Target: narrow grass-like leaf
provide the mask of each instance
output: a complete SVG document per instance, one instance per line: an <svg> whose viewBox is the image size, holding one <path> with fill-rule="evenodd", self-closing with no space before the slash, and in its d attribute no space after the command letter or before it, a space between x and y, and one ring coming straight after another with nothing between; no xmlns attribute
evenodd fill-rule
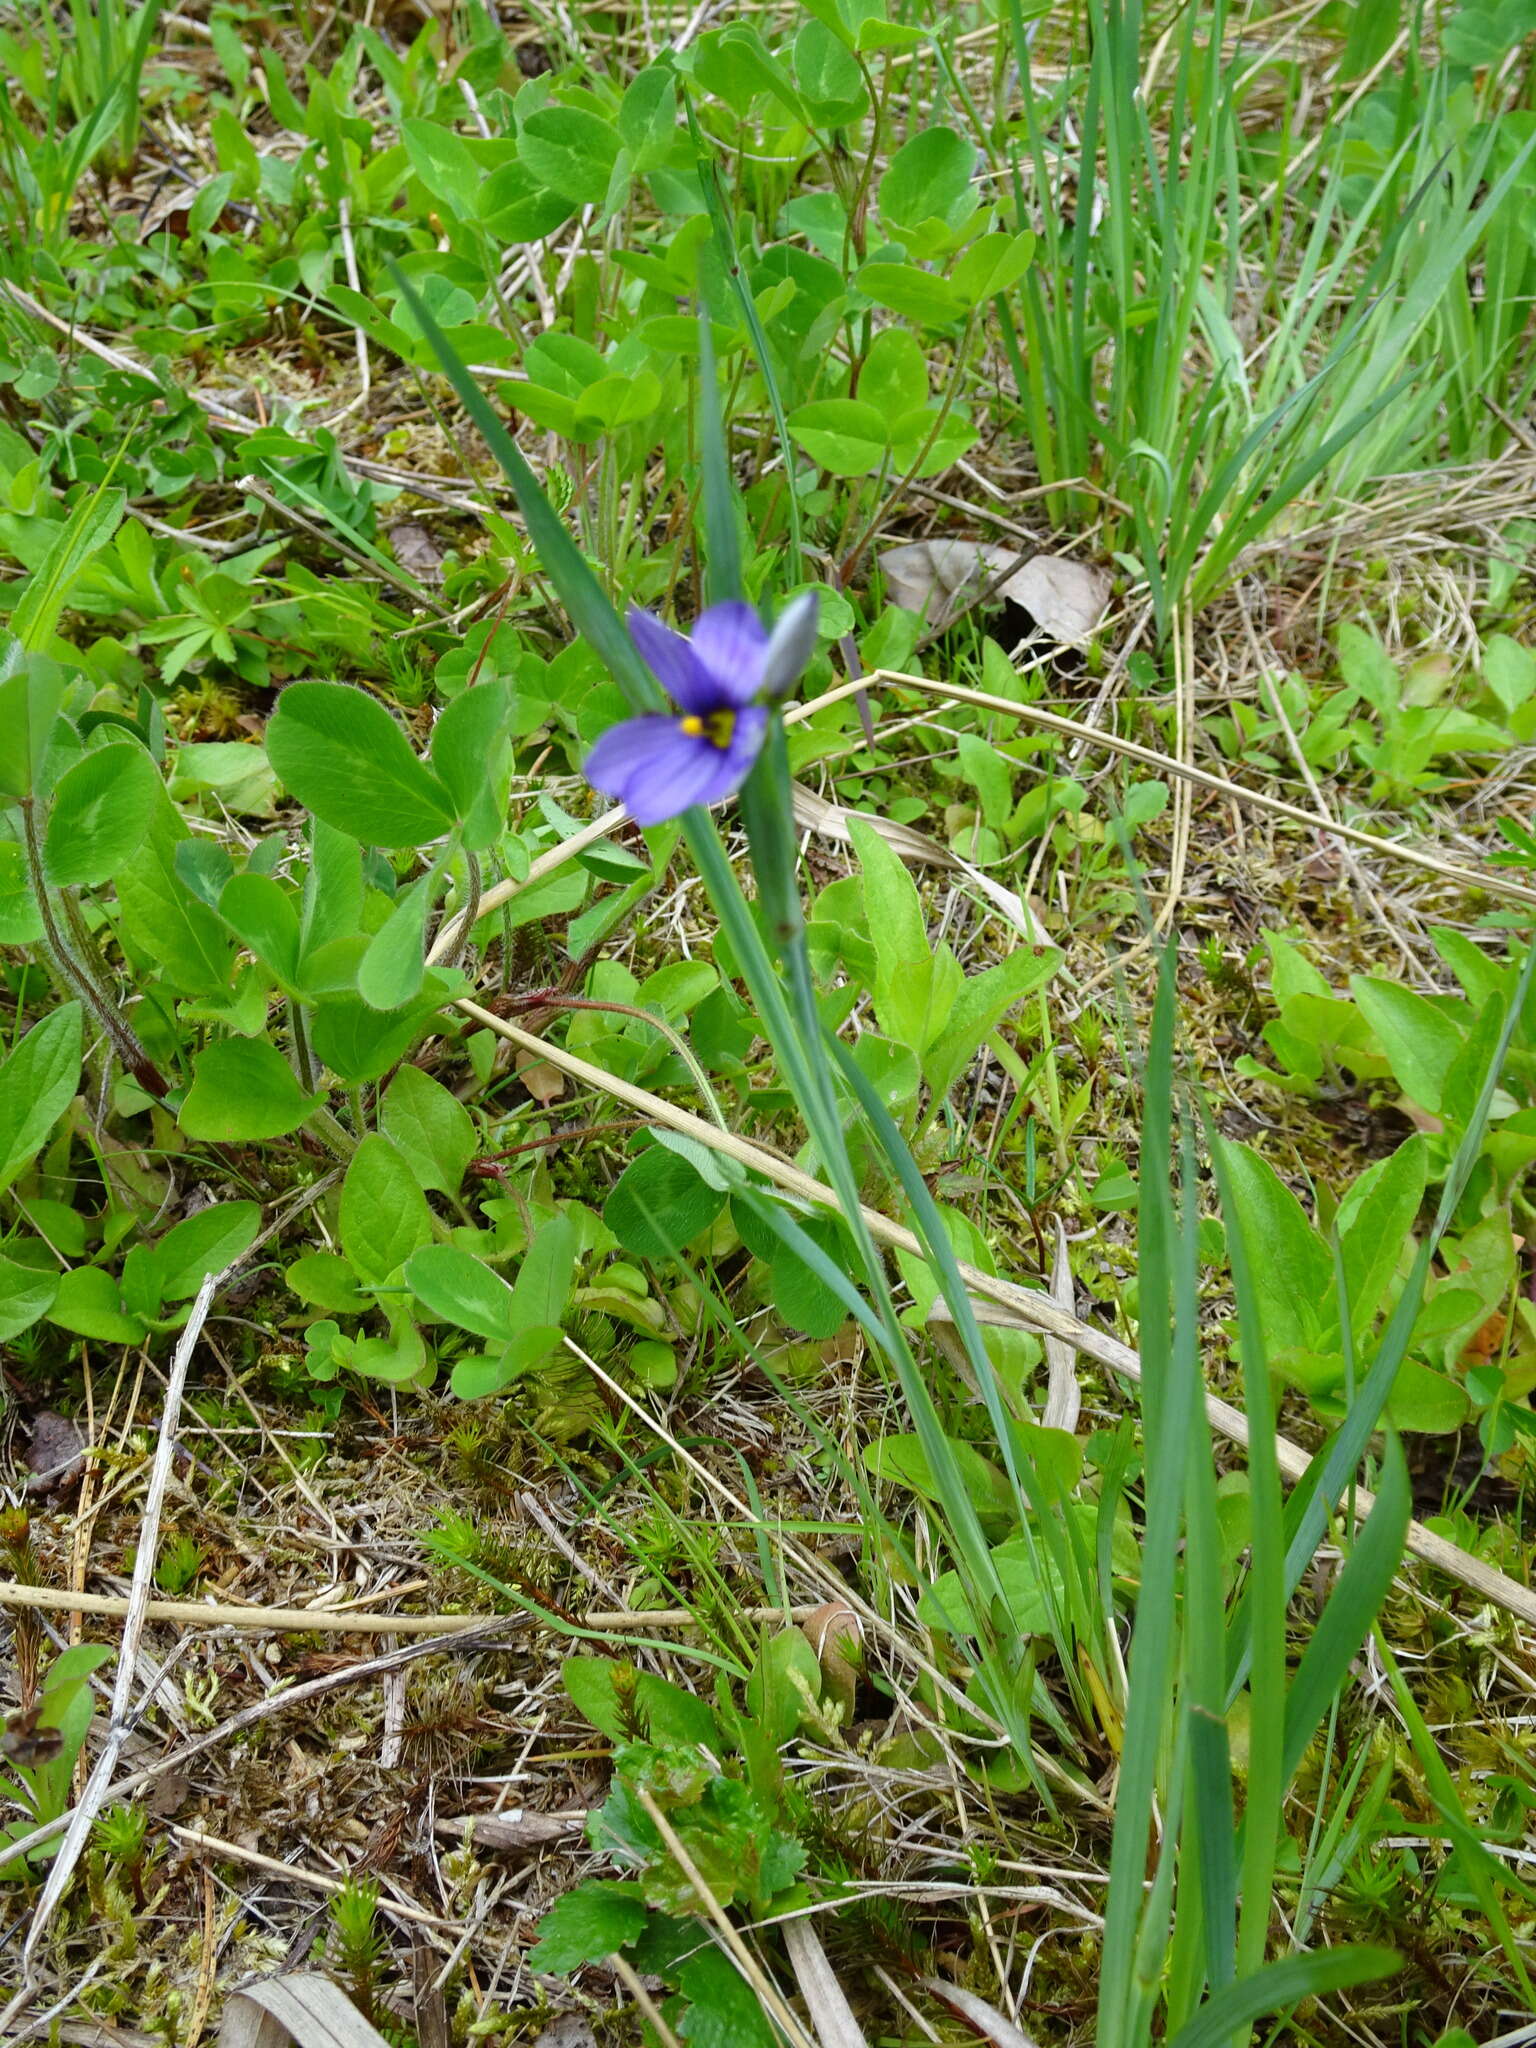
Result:
<svg viewBox="0 0 1536 2048"><path fill-rule="evenodd" d="M743 277L733 224L714 160L708 152L697 122L690 97L684 92L684 109L697 156L697 173L720 257L747 329L768 400L785 469L786 505L794 577L797 581L803 572L804 550L799 503L795 483L796 451L787 426L787 414L768 346L767 337L753 297Z"/></svg>
<svg viewBox="0 0 1536 2048"><path fill-rule="evenodd" d="M1177 1642L1179 1547L1185 1477L1184 1419L1174 1391L1177 1371L1174 1319L1176 1223L1167 1175L1172 1152L1173 1092L1172 1044L1176 997L1173 949L1163 949L1144 1071L1139 1224L1139 1338L1143 1368L1141 1388L1145 1449L1145 1509L1142 1580L1129 1662L1130 1684L1116 1802L1100 1976L1098 2048L1136 2048L1137 2028L1136 1960L1145 1927L1157 1938L1142 1896L1159 1765L1172 1731Z"/></svg>
<svg viewBox="0 0 1536 2048"><path fill-rule="evenodd" d="M1488 1851L1468 1817L1431 1732L1379 1626L1373 1634L1428 1789L1459 1858L1461 1868L1516 1977L1528 2009L1536 2009L1536 1993L1517 1937L1499 1896L1502 1889L1513 1893L1529 1908L1536 1903L1536 1891Z"/></svg>
<svg viewBox="0 0 1536 2048"><path fill-rule="evenodd" d="M1288 2009L1307 1999L1386 1978L1399 1969L1401 1959L1393 1950L1372 1946L1350 1946L1292 1956L1266 1966L1214 1996L1168 2043L1166 2048L1226 2048L1263 2014Z"/></svg>
<svg viewBox="0 0 1536 2048"><path fill-rule="evenodd" d="M658 687L634 647L614 607L523 456L464 361L403 273L391 264L391 273L465 410L509 480L540 561L578 634L592 644L635 709L650 712L662 703Z"/></svg>
<svg viewBox="0 0 1536 2048"><path fill-rule="evenodd" d="M1331 1700L1346 1679L1349 1665L1367 1638L1402 1558L1411 1509L1411 1487L1400 1443L1394 1434L1390 1438L1376 1490L1376 1505L1360 1531L1326 1607L1313 1630L1288 1691L1285 1708L1284 1782L1289 1783Z"/></svg>
<svg viewBox="0 0 1536 2048"><path fill-rule="evenodd" d="M45 651L77 581L91 558L105 546L121 521L126 505L126 493L104 481L96 490L80 500L61 529L39 568L27 578L11 618L11 629L25 649L35 652Z"/></svg>
<svg viewBox="0 0 1536 2048"><path fill-rule="evenodd" d="M736 502L728 455L728 425L723 416L713 338L713 328L704 294L701 288L698 315L700 355L698 421L708 601L715 604L742 597L742 569Z"/></svg>

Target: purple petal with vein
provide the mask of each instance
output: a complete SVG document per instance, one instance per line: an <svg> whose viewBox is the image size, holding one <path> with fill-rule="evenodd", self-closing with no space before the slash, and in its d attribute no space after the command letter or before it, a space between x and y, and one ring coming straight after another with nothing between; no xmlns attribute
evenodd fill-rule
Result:
<svg viewBox="0 0 1536 2048"><path fill-rule="evenodd" d="M626 624L636 648L668 694L686 711L703 715L718 705L721 698L713 680L697 657L689 641L640 608L631 608Z"/></svg>
<svg viewBox="0 0 1536 2048"><path fill-rule="evenodd" d="M737 707L749 703L761 687L768 637L754 608L745 602L733 600L710 607L696 621L690 639L691 650L717 690L717 700Z"/></svg>

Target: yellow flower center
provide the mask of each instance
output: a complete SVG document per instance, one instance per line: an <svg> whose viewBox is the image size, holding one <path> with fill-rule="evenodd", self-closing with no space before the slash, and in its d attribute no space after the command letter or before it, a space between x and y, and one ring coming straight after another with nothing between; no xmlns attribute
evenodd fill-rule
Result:
<svg viewBox="0 0 1536 2048"><path fill-rule="evenodd" d="M712 712L704 717L689 715L679 720L679 730L688 737L706 737L712 746L722 751L727 750L732 742L737 714L728 708Z"/></svg>

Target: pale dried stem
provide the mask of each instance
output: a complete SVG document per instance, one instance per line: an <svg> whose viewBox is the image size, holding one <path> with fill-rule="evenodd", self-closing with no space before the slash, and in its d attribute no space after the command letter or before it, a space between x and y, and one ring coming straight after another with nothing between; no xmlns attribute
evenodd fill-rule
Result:
<svg viewBox="0 0 1536 2048"><path fill-rule="evenodd" d="M479 1023L591 1089L626 1103L651 1121L709 1146L801 1199L837 1212L835 1192L798 1168L737 1135L719 1131L713 1124L495 1015L466 997L456 1005ZM1141 1380L1139 1355L1125 1343L1084 1323L1045 1294L963 1264L959 1268L979 1320L1056 1337L1127 1379ZM1407 1549L1531 1625L1536 1625L1536 1593L1414 1521L1409 1526ZM923 1257L923 1246L913 1232L866 1205L860 1212L871 1237L887 1247ZM1229 1404L1207 1393L1206 1410L1211 1426L1232 1442L1248 1444L1248 1418ZM1281 1437L1276 1446L1280 1469L1294 1482L1310 1465L1307 1452ZM1356 1519L1363 1520L1375 1506L1374 1495L1357 1486L1352 1494Z"/></svg>

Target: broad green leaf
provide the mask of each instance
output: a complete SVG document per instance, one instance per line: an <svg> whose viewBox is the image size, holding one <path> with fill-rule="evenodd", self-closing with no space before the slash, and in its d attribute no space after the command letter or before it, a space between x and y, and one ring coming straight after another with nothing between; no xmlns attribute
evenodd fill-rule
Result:
<svg viewBox="0 0 1536 2048"><path fill-rule="evenodd" d="M1252 1283L1268 1350L1310 1349L1317 1331L1328 1324L1335 1295L1332 1259L1297 1199L1266 1161L1249 1147L1236 1142L1224 1144L1223 1151L1237 1214L1228 1221L1243 1228Z"/></svg>
<svg viewBox="0 0 1536 2048"><path fill-rule="evenodd" d="M425 923L440 875L434 868L401 892L385 922L373 938L357 969L356 989L365 1002L380 1012L395 1011L412 1002L419 992L425 975Z"/></svg>
<svg viewBox="0 0 1536 2048"><path fill-rule="evenodd" d="M393 1385L404 1385L430 1379L431 1375L425 1372L429 1362L424 1340L412 1322L391 1318L389 1333L386 1337L365 1336L352 1341L345 1361L352 1370Z"/></svg>
<svg viewBox="0 0 1536 2048"><path fill-rule="evenodd" d="M544 239L562 225L576 209L572 201L548 189L521 161L501 165L483 182L476 203L477 217L488 231L504 241L525 243Z"/></svg>
<svg viewBox="0 0 1536 2048"><path fill-rule="evenodd" d="M791 1627L766 1638L747 1682L745 1697L746 1711L776 1748L794 1737L821 1696L822 1668L811 1644L801 1629Z"/></svg>
<svg viewBox="0 0 1536 2048"><path fill-rule="evenodd" d="M493 678L461 693L445 707L434 728L431 744L431 762L457 808L461 842L472 852L490 847L506 828L506 800L511 758L508 734L513 706L505 682Z"/></svg>
<svg viewBox="0 0 1536 2048"><path fill-rule="evenodd" d="M1536 692L1536 653L1505 634L1493 634L1484 646L1482 654L1482 679L1507 714L1512 714Z"/></svg>
<svg viewBox="0 0 1536 2048"><path fill-rule="evenodd" d="M658 63L641 70L628 85L616 119L620 140L629 151L635 172L642 175L671 156L676 137L677 117L676 77L668 65Z"/></svg>
<svg viewBox="0 0 1536 2048"><path fill-rule="evenodd" d="M380 1106L379 1125L405 1156L421 1187L456 1196L465 1170L476 1149L476 1129L467 1109L449 1089L417 1067L405 1066L393 1078Z"/></svg>
<svg viewBox="0 0 1536 2048"><path fill-rule="evenodd" d="M80 1004L71 1002L51 1012L30 1030L0 1067L0 1190L10 1185L38 1153L51 1129L74 1095L80 1079L82 1041Z"/></svg>
<svg viewBox="0 0 1536 2048"><path fill-rule="evenodd" d="M432 195L448 203L459 219L474 219L486 173L465 142L442 122L409 118L401 123L400 135L413 171Z"/></svg>
<svg viewBox="0 0 1536 2048"><path fill-rule="evenodd" d="M310 857L305 880L300 920L302 953L306 958L323 945L359 932L364 895L361 849L356 839L312 816L309 827Z"/></svg>
<svg viewBox="0 0 1536 2048"><path fill-rule="evenodd" d="M25 650L42 653L49 646L61 615L91 558L105 546L121 521L126 504L126 493L103 484L77 504L42 563L28 578L11 618L11 629Z"/></svg>
<svg viewBox="0 0 1536 2048"><path fill-rule="evenodd" d="M713 1709L701 1698L664 1678L644 1671L634 1676L631 1710L626 1710L614 1682L616 1672L625 1667L608 1658L573 1656L564 1661L560 1678L578 1711L601 1733L616 1741L643 1739L661 1746L719 1748L720 1727Z"/></svg>
<svg viewBox="0 0 1536 2048"><path fill-rule="evenodd" d="M1368 703L1386 720L1399 709L1402 685L1396 665L1377 637L1351 622L1340 625L1337 641L1340 671L1349 688Z"/></svg>
<svg viewBox="0 0 1536 2048"><path fill-rule="evenodd" d="M60 1275L52 1266L38 1267L22 1264L0 1253L0 1343L8 1342L29 1327L51 1307L58 1290Z"/></svg>
<svg viewBox="0 0 1536 2048"><path fill-rule="evenodd" d="M944 328L958 320L967 309L965 299L946 280L913 264L878 259L863 264L852 280L857 290L878 305L924 326Z"/></svg>
<svg viewBox="0 0 1536 2048"><path fill-rule="evenodd" d="M355 995L345 994L317 1003L312 1019L311 1044L315 1057L350 1087L378 1079L396 1065L427 1028L436 1006L430 999L392 1011L377 1011Z"/></svg>
<svg viewBox="0 0 1536 2048"><path fill-rule="evenodd" d="M932 951L919 894L904 863L872 822L854 814L849 819L850 834L859 857L862 874L862 891L867 923L880 961L913 961L928 956Z"/></svg>
<svg viewBox="0 0 1536 2048"><path fill-rule="evenodd" d="M316 1252L300 1257L287 1268L283 1277L290 1290L306 1303L334 1314L360 1315L371 1305L370 1299L358 1286L350 1265L336 1253Z"/></svg>
<svg viewBox="0 0 1536 2048"><path fill-rule="evenodd" d="M1053 1610L1059 1608L1063 1596L1061 1579L1038 1537L1032 1547L1021 1536L999 1546L991 1553L1006 1609L1008 1626L1022 1636L1050 1634ZM982 1632L960 1573L950 1570L940 1575L918 1600L917 1614L927 1624L957 1635L976 1636Z"/></svg>
<svg viewBox="0 0 1536 2048"><path fill-rule="evenodd" d="M193 1081L177 1117L181 1128L188 1137L225 1142L243 1142L279 1137L297 1129L323 1101L323 1093L305 1093L283 1055L267 1040L232 1038L211 1044L193 1058Z"/></svg>
<svg viewBox="0 0 1536 2048"><path fill-rule="evenodd" d="M51 734L72 678L64 668L40 654L29 654L9 635L0 644L0 796L11 801L31 794L38 789Z"/></svg>
<svg viewBox="0 0 1536 2048"><path fill-rule="evenodd" d="M41 914L31 887L25 854L21 846L14 841L0 840L0 947L33 944L43 937L44 929Z"/></svg>
<svg viewBox="0 0 1536 2048"><path fill-rule="evenodd" d="M690 1162L671 1150L653 1145L633 1159L607 1198L602 1219L627 1250L660 1262L671 1258L714 1222L725 1202L724 1193L706 1184Z"/></svg>
<svg viewBox="0 0 1536 2048"><path fill-rule="evenodd" d="M567 1974L587 1963L600 1963L638 1938L651 1916L639 1882L587 1879L560 1897L538 1922L538 1941L528 1955L528 1964L534 1971Z"/></svg>
<svg viewBox="0 0 1536 2048"><path fill-rule="evenodd" d="M618 130L595 114L571 106L549 105L528 116L520 125L518 140L519 157L524 166L550 190L578 205L605 201L620 145Z"/></svg>
<svg viewBox="0 0 1536 2048"><path fill-rule="evenodd" d="M255 1202L236 1201L213 1204L176 1224L154 1246L162 1299L173 1301L195 1296L207 1274L222 1273L250 1247L261 1225L261 1209Z"/></svg>
<svg viewBox="0 0 1536 2048"><path fill-rule="evenodd" d="M945 1095L970 1062L985 1036L997 1026L1009 1009L1039 989L1058 969L1064 956L1056 949L1021 946L995 966L965 980L948 1008L939 1034L922 1053L923 1074L936 1098Z"/></svg>
<svg viewBox="0 0 1536 2048"><path fill-rule="evenodd" d="M1396 1428L1427 1434L1446 1434L1460 1427L1469 1413L1470 1401L1466 1388L1416 1357L1408 1357L1401 1363L1386 1405L1387 1416Z"/></svg>
<svg viewBox="0 0 1536 2048"><path fill-rule="evenodd" d="M275 975L289 994L296 992L299 980L300 919L292 893L270 876L249 872L232 876L219 893L218 912L242 942Z"/></svg>
<svg viewBox="0 0 1536 2048"><path fill-rule="evenodd" d="M562 1336L558 1325L521 1327L497 1349L480 1355L455 1360L449 1387L456 1398L467 1400L483 1399L502 1392L561 1348Z"/></svg>
<svg viewBox="0 0 1536 2048"><path fill-rule="evenodd" d="M810 117L809 124L828 128L847 126L863 118L869 103L864 73L855 60L844 39L830 31L824 23L814 20L803 25L796 36L793 49L795 79Z"/></svg>
<svg viewBox="0 0 1536 2048"><path fill-rule="evenodd" d="M919 259L934 255L977 210L972 181L979 158L974 146L955 131L939 124L918 129L895 153L879 184L879 208L883 225Z"/></svg>
<svg viewBox="0 0 1536 2048"><path fill-rule="evenodd" d="M1353 1327L1358 1337L1368 1330L1410 1238L1424 1196L1428 1170L1428 1147L1423 1137L1415 1134L1387 1158L1374 1164L1358 1177L1339 1204L1336 1223Z"/></svg>
<svg viewBox="0 0 1536 2048"><path fill-rule="evenodd" d="M86 754L60 778L50 805L44 841L44 867L54 886L92 887L113 877L143 842L153 813L161 778L150 756L138 745L128 742L101 747Z"/></svg>
<svg viewBox="0 0 1536 2048"><path fill-rule="evenodd" d="M412 1252L406 1263L404 1279L430 1313L489 1342L506 1344L519 1328L513 1307L513 1289L501 1277L469 1253L451 1244L430 1244Z"/></svg>
<svg viewBox="0 0 1536 2048"><path fill-rule="evenodd" d="M787 417L791 435L821 467L833 475L855 477L880 466L886 455L888 423L873 406L856 399L826 399L801 406Z"/></svg>
<svg viewBox="0 0 1536 2048"><path fill-rule="evenodd" d="M434 1230L432 1214L403 1153L391 1141L375 1132L364 1137L347 1168L341 1195L339 1229L342 1250L365 1285L380 1286L418 1249L432 1240Z"/></svg>
<svg viewBox="0 0 1536 2048"><path fill-rule="evenodd" d="M950 1439L949 1446L956 1472L971 1507L991 1534L1016 1523L1017 1505L1012 1486L1005 1473L964 1440ZM864 1446L863 1464L877 1478L900 1486L935 1505L949 1506L922 1441L916 1434L891 1435Z"/></svg>
<svg viewBox="0 0 1536 2048"><path fill-rule="evenodd" d="M513 1315L516 1326L558 1326L568 1305L574 1282L578 1242L576 1225L566 1214L558 1214L538 1229L521 1262L513 1288Z"/></svg>
<svg viewBox="0 0 1536 2048"><path fill-rule="evenodd" d="M1424 997L1398 983L1371 976L1353 976L1350 983L1351 993L1382 1047L1395 1079L1413 1101L1436 1115L1441 1109L1445 1079L1463 1046L1465 1034L1444 1011Z"/></svg>
<svg viewBox="0 0 1536 2048"><path fill-rule="evenodd" d="M442 837L454 826L454 804L442 782L418 759L401 728L384 707L362 690L341 684L300 682L285 688L266 730L267 756L290 794L323 821L364 844L385 847L419 846Z"/></svg>
<svg viewBox="0 0 1536 2048"><path fill-rule="evenodd" d="M1009 290L1030 267L1035 251L1036 237L1031 231L1014 235L996 233L983 236L966 250L956 263L948 280L950 287L970 309L978 306L986 300Z"/></svg>
<svg viewBox="0 0 1536 2048"><path fill-rule="evenodd" d="M138 1343L147 1331L143 1319L126 1311L117 1281L99 1266L81 1266L62 1273L53 1303L47 1313L47 1321L73 1333L102 1343Z"/></svg>
<svg viewBox="0 0 1536 2048"><path fill-rule="evenodd" d="M873 407L885 422L926 406L929 396L929 374L927 356L914 335L901 328L887 328L877 334L869 349L859 376L858 401Z"/></svg>
<svg viewBox="0 0 1536 2048"><path fill-rule="evenodd" d="M877 964L874 992L876 1014L884 1033L922 1055L946 1023L964 988L964 976L947 946L935 952L929 940L917 889L903 862L871 822L852 815L849 826L861 863L865 921L875 945Z"/></svg>
<svg viewBox="0 0 1536 2048"><path fill-rule="evenodd" d="M162 791L156 800L145 844L122 867L115 879L124 943L131 954L159 969L173 992L189 997L222 993L230 984L236 950L220 917L189 888L177 871L176 848L190 836L169 798Z"/></svg>

